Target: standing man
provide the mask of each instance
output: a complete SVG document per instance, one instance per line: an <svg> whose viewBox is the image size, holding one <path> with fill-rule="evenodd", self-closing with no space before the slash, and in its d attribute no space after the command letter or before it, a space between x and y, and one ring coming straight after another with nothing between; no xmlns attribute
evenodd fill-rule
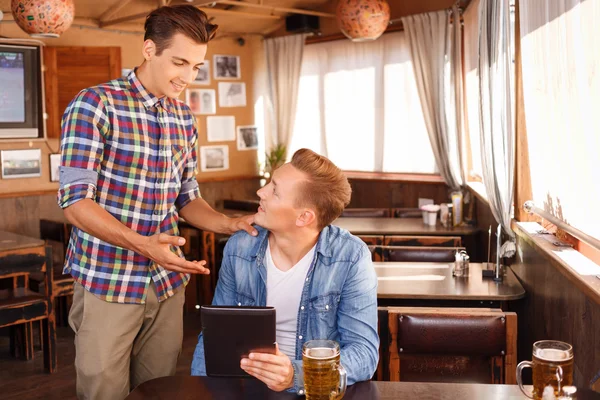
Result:
<svg viewBox="0 0 600 400"><path fill-rule="evenodd" d="M189 83L193 81L205 58L208 42L214 37L217 27L209 23L205 13L192 6L160 7L147 16L142 53L145 61L126 77L81 91L68 106L63 117L61 148L62 156L58 202L73 227L66 256L65 273L71 273L75 281L73 304L69 316L70 325L75 332L77 392L80 399L113 400L124 399L132 388L149 379L174 374L182 344L184 289L191 273L208 274L204 261L185 261L179 247L186 241L178 235L178 214L198 228L227 233L244 230L253 235L258 234L251 225L253 217L231 219L215 211L201 198L196 179L197 165L197 135L191 110L177 99Z"/></svg>

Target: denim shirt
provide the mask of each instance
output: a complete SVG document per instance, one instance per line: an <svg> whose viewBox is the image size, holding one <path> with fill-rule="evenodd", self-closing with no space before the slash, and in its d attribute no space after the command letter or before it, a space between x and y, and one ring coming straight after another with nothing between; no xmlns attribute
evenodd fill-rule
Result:
<svg viewBox="0 0 600 400"><path fill-rule="evenodd" d="M315 339L336 340L340 345L341 363L347 371L347 385L371 379L377 367L379 342L377 327L377 279L367 246L359 239L337 226L327 226L321 231L315 251L315 256L308 271L304 284L297 319L297 327L295 359L291 360L294 371L294 387L289 389L304 395L304 377L302 365L302 346L307 341ZM268 230L257 226L258 236L254 237L240 231L231 237L226 245L218 283L212 305L266 306L266 278L265 255L268 242ZM195 351L191 369L192 375L206 375L203 336L201 332Z"/></svg>

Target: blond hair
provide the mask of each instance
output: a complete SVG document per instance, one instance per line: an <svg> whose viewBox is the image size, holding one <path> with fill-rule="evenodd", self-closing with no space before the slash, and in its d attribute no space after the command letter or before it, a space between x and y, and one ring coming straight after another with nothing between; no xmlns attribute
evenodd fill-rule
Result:
<svg viewBox="0 0 600 400"><path fill-rule="evenodd" d="M291 165L302 172L307 176L307 180L298 189L299 194L297 202L299 206L309 205L316 208L317 217L319 230L328 225L341 215L345 207L349 204L351 197L351 187L345 174L334 164L329 159L318 154L308 149L300 149L292 156Z"/></svg>

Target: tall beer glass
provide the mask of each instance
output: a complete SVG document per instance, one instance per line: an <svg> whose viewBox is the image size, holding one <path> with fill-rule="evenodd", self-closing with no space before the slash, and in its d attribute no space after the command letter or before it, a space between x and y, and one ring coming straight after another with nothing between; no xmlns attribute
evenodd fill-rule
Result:
<svg viewBox="0 0 600 400"><path fill-rule="evenodd" d="M337 400L342 398L346 390L347 379L346 372L340 361L340 348L337 342L329 340L313 340L306 342L303 346L303 361L305 394L307 400Z"/></svg>
<svg viewBox="0 0 600 400"><path fill-rule="evenodd" d="M516 374L517 382L522 392L528 397L532 399L542 399L542 395L545 387L549 385L553 387L555 397L562 395L562 387L572 385L573 379L573 350L570 344L558 341L548 340L535 342L533 346L532 361L524 361L518 364ZM522 382L522 370L528 367L533 369L533 393L527 393L524 388Z"/></svg>

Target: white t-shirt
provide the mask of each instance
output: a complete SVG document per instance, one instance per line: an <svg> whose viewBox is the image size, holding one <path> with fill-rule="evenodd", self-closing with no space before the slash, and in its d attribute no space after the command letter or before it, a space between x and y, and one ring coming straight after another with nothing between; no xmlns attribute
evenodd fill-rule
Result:
<svg viewBox="0 0 600 400"><path fill-rule="evenodd" d="M276 338L280 351L287 355L291 360L295 359L295 350L298 312L306 276L314 257L316 245L295 265L287 271L282 271L276 267L271 256L270 245L268 245L266 253L267 285L267 306L273 306L276 310Z"/></svg>

